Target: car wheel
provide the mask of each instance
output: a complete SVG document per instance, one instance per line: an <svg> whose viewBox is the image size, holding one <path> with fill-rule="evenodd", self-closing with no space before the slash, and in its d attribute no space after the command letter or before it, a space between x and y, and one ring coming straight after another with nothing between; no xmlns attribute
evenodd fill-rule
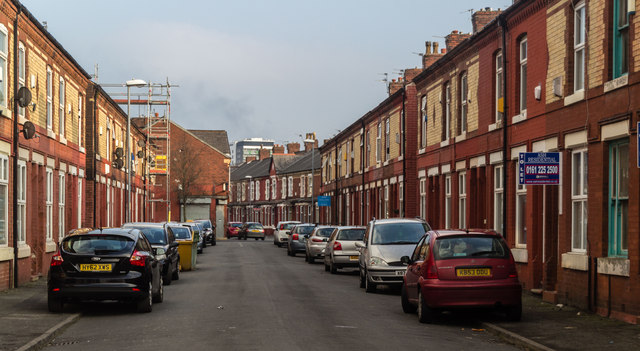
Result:
<svg viewBox="0 0 640 351"><path fill-rule="evenodd" d="M212 242L212 246L216 246L217 244L216 240L213 240Z"/></svg>
<svg viewBox="0 0 640 351"><path fill-rule="evenodd" d="M434 311L430 308L427 305L421 292L422 291L419 291L418 300L418 308L417 306L418 314L418 318L420 323L430 323L433 321L434 317Z"/></svg>
<svg viewBox="0 0 640 351"><path fill-rule="evenodd" d="M369 293L375 292L377 287L375 283L371 282L366 271L365 272L364 276L365 284L365 290L368 294Z"/></svg>
<svg viewBox="0 0 640 351"><path fill-rule="evenodd" d="M137 311L141 313L147 313L152 311L152 286L151 282L149 282L148 287L148 292L144 298L140 299L137 303Z"/></svg>
<svg viewBox="0 0 640 351"><path fill-rule="evenodd" d="M202 247L205 248L206 248L206 239L205 237L202 241Z"/></svg>
<svg viewBox="0 0 640 351"><path fill-rule="evenodd" d="M330 269L329 265L325 262L324 264L324 268L327 273L328 271L329 273Z"/></svg>
<svg viewBox="0 0 640 351"><path fill-rule="evenodd" d="M178 262L176 265L176 268L172 275L172 279L175 280L179 280L180 274L180 266ZM179 261L179 258L178 259Z"/></svg>
<svg viewBox="0 0 640 351"><path fill-rule="evenodd" d="M333 260L330 260L330 273L332 274L336 274L337 272L337 268L334 263Z"/></svg>
<svg viewBox="0 0 640 351"><path fill-rule="evenodd" d="M262 237L261 240L264 241L265 239L266 238Z"/></svg>
<svg viewBox="0 0 640 351"><path fill-rule="evenodd" d="M48 293L48 310L53 313L59 313L63 312L64 303L62 298L54 296L50 293Z"/></svg>
<svg viewBox="0 0 640 351"><path fill-rule="evenodd" d="M416 312L416 306L412 305L408 300L405 284L403 282L401 289L401 303L403 312L408 313L412 313Z"/></svg>
<svg viewBox="0 0 640 351"><path fill-rule="evenodd" d="M197 253L200 254L204 253L203 252L203 250L204 249L201 248L197 249Z"/></svg>
<svg viewBox="0 0 640 351"><path fill-rule="evenodd" d="M255 238L256 242L259 238Z"/></svg>
<svg viewBox="0 0 640 351"><path fill-rule="evenodd" d="M158 291L157 293L153 295L153 303L159 303L163 302L163 289L164 281L163 277L160 277L160 279Z"/></svg>
<svg viewBox="0 0 640 351"><path fill-rule="evenodd" d="M359 272L359 287L361 288L365 288L365 278L361 269Z"/></svg>
<svg viewBox="0 0 640 351"><path fill-rule="evenodd" d="M506 309L506 314L507 320L512 321L520 321L522 316L522 305L520 304L515 306L511 306Z"/></svg>
<svg viewBox="0 0 640 351"><path fill-rule="evenodd" d="M310 256L309 255L307 262L310 264L314 264L315 262L315 258Z"/></svg>

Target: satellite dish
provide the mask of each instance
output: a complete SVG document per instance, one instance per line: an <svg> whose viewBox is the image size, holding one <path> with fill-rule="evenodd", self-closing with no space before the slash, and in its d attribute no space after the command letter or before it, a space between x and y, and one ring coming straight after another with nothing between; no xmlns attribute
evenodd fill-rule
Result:
<svg viewBox="0 0 640 351"><path fill-rule="evenodd" d="M120 158L123 157L124 153L123 149L120 147L119 147L115 149L115 153L116 157ZM117 167L120 168L122 167Z"/></svg>
<svg viewBox="0 0 640 351"><path fill-rule="evenodd" d="M124 165L124 161L120 158L113 161L112 166L117 169L121 169Z"/></svg>
<svg viewBox="0 0 640 351"><path fill-rule="evenodd" d="M151 161L150 164L151 167L155 167L156 165L155 161Z"/></svg>
<svg viewBox="0 0 640 351"><path fill-rule="evenodd" d="M17 97L17 101L19 106L23 108L28 106L31 103L32 95L30 91L27 87L22 87L18 89Z"/></svg>
<svg viewBox="0 0 640 351"><path fill-rule="evenodd" d="M144 155L143 151L138 151L136 155L137 155L138 158L143 158L144 156Z"/></svg>
<svg viewBox="0 0 640 351"><path fill-rule="evenodd" d="M137 141L137 145L140 147L145 147L145 141L141 139Z"/></svg>
<svg viewBox="0 0 640 351"><path fill-rule="evenodd" d="M22 132L25 139L30 139L34 137L36 132L34 124L30 121L25 121L23 125L23 129Z"/></svg>
<svg viewBox="0 0 640 351"><path fill-rule="evenodd" d="M148 156L148 162L150 163L154 161L152 160L154 160L152 156Z"/></svg>

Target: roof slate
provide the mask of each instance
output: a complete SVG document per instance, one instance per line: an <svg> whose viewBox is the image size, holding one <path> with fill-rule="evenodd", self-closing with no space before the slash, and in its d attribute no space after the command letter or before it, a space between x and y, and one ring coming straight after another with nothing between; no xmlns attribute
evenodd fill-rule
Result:
<svg viewBox="0 0 640 351"><path fill-rule="evenodd" d="M215 148L221 152L225 154L230 154L230 150L228 138L227 131L223 130L199 130L189 129L188 131L190 132L211 146Z"/></svg>

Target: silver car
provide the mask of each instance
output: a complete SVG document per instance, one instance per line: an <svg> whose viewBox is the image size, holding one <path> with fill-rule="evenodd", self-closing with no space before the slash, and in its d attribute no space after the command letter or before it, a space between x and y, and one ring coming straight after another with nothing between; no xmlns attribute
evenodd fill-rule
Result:
<svg viewBox="0 0 640 351"><path fill-rule="evenodd" d="M360 287L365 288L367 292L374 292L379 284L398 286L402 284L407 265L401 262L401 256L410 256L417 243L431 227L421 219L405 219L398 218L390 219L373 220L367 225L363 241L355 242L360 252L359 263Z"/></svg>
<svg viewBox="0 0 640 351"><path fill-rule="evenodd" d="M335 226L317 226L314 230L308 237L305 242L305 260L310 264L314 263L315 259L324 258L324 250L328 239L336 228Z"/></svg>
<svg viewBox="0 0 640 351"><path fill-rule="evenodd" d="M282 221L278 223L273 235L274 239L274 245L281 247L286 244L288 240L288 236L291 230L296 224L302 223L298 221Z"/></svg>
<svg viewBox="0 0 640 351"><path fill-rule="evenodd" d="M296 252L305 252L305 245L306 237L311 234L316 226L315 224L306 223L304 224L298 224L293 227L289 235L289 238L287 242L287 254L290 256L296 256Z"/></svg>
<svg viewBox="0 0 640 351"><path fill-rule="evenodd" d="M352 267L358 267L358 262L360 253L356 246L356 242L362 242L365 231L365 227L346 226L344 227L339 227L334 231L326 244L324 252L324 265L325 271L329 271L333 274L335 274L339 268Z"/></svg>

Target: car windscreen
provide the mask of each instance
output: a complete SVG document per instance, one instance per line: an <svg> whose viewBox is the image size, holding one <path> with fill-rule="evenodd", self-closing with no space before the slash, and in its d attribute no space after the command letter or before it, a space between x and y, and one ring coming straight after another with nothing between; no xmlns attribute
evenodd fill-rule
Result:
<svg viewBox="0 0 640 351"><path fill-rule="evenodd" d="M317 236L324 237L328 237L332 234L335 229L335 228L330 227L332 228L320 228L317 230L315 235Z"/></svg>
<svg viewBox="0 0 640 351"><path fill-rule="evenodd" d="M172 226L171 228L173 231L176 238L176 240L187 240L191 239L191 231L186 227Z"/></svg>
<svg viewBox="0 0 640 351"><path fill-rule="evenodd" d="M503 241L496 237L491 237L485 236L481 237L477 236L448 236L435 239L434 250L433 250L436 260L449 259L455 259L471 257L494 258L500 258L505 259L509 257L509 251Z"/></svg>
<svg viewBox="0 0 640 351"><path fill-rule="evenodd" d="M293 232L304 235L307 234L311 234L313 231L315 227L313 226L297 226L294 230Z"/></svg>
<svg viewBox="0 0 640 351"><path fill-rule="evenodd" d="M212 227L211 223L207 220L201 220L203 221L198 221L203 227L205 229L211 229Z"/></svg>
<svg viewBox="0 0 640 351"><path fill-rule="evenodd" d="M153 245L166 245L166 237L164 228L154 227L137 227L145 236L149 242Z"/></svg>
<svg viewBox="0 0 640 351"><path fill-rule="evenodd" d="M248 229L263 229L263 226L260 224L256 223L254 224L250 224L248 225Z"/></svg>
<svg viewBox="0 0 640 351"><path fill-rule="evenodd" d="M62 242L62 249L64 252L76 254L89 254L93 255L108 254L119 254L130 253L134 245L134 241L131 239L123 236L113 235L78 235L69 237Z"/></svg>
<svg viewBox="0 0 640 351"><path fill-rule="evenodd" d="M394 222L392 223L386 223L378 224L374 226L373 234L371 243L374 244L384 245L405 244L416 244L429 229L426 224L419 222Z"/></svg>
<svg viewBox="0 0 640 351"><path fill-rule="evenodd" d="M362 241L365 233L365 229L343 229L345 230L340 230L337 236L336 240L355 241Z"/></svg>
<svg viewBox="0 0 640 351"><path fill-rule="evenodd" d="M280 230L290 230L298 223L287 223L282 225L281 226Z"/></svg>

